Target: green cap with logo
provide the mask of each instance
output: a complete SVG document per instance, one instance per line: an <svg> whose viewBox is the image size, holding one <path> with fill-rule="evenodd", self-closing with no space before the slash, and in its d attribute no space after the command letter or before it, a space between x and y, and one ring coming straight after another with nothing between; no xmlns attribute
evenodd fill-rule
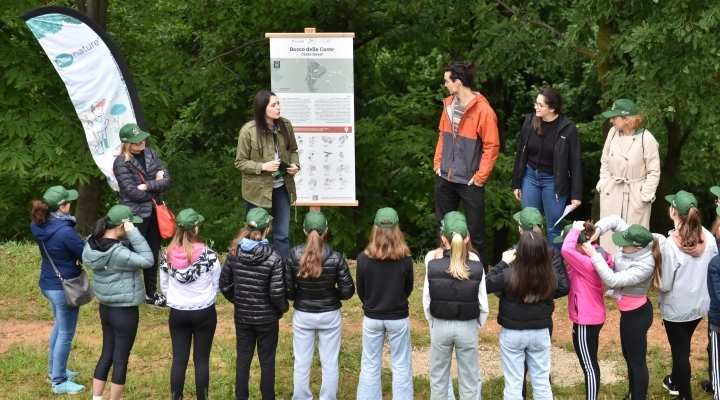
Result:
<svg viewBox="0 0 720 400"><path fill-rule="evenodd" d="M455 211L453 211L446 214L441 223L441 229L443 234L446 238L451 239L454 233L459 233L463 239L467 238L468 230L466 219L462 213Z"/></svg>
<svg viewBox="0 0 720 400"><path fill-rule="evenodd" d="M43 202L52 210L56 210L60 206L65 204L78 198L78 192L75 190L66 190L63 186L54 186L45 191L42 198Z"/></svg>
<svg viewBox="0 0 720 400"><path fill-rule="evenodd" d="M399 220L397 212L392 208L386 207L378 210L375 217L374 221L374 225L383 228L393 228L398 224Z"/></svg>
<svg viewBox="0 0 720 400"><path fill-rule="evenodd" d="M608 110L602 113L603 117L609 118L619 116L627 117L630 116L634 116L638 114L638 110L637 107L633 101L626 99L617 99L613 104L610 110Z"/></svg>
<svg viewBox="0 0 720 400"><path fill-rule="evenodd" d="M303 224L303 229L308 233L314 230L321 234L328 228L328 224L327 220L322 212L316 211L311 211L306 214Z"/></svg>
<svg viewBox="0 0 720 400"><path fill-rule="evenodd" d="M633 224L624 231L614 232L612 235L612 240L615 245L620 246L629 246L644 247L653 241L653 235L649 231L649 230L638 224Z"/></svg>
<svg viewBox="0 0 720 400"><path fill-rule="evenodd" d="M553 243L563 243L566 236L572 227L572 223L564 226L563 231L562 231L560 236L558 236L553 239ZM587 238L585 234L586 233L581 233L578 238L577 243L580 244L587 242Z"/></svg>
<svg viewBox="0 0 720 400"><path fill-rule="evenodd" d="M247 224L247 228L252 231L256 231L263 230L268 226L273 219L265 209L260 207L255 207L250 210L247 214L246 218Z"/></svg>
<svg viewBox="0 0 720 400"><path fill-rule="evenodd" d="M121 225L126 222L131 222L135 224L143 223L143 219L137 216L134 216L131 209L127 206L123 205L115 205L108 211L107 216L109 219L109 223L113 225Z"/></svg>
<svg viewBox="0 0 720 400"><path fill-rule="evenodd" d="M668 195L664 198L671 204L674 209L683 214L687 214L691 208L695 207L696 209L698 203L694 195L691 193L681 190L675 194Z"/></svg>
<svg viewBox="0 0 720 400"><path fill-rule="evenodd" d="M131 123L123 126L120 130L119 135L121 142L126 143L130 143L137 144L143 141L151 135L147 132L143 131L137 124Z"/></svg>
<svg viewBox="0 0 720 400"><path fill-rule="evenodd" d="M189 209L184 209L177 214L175 218L176 225L179 230L184 231L190 230L194 228L204 221L204 217L191 208L187 208Z"/></svg>
<svg viewBox="0 0 720 400"><path fill-rule="evenodd" d="M544 221L542 216L538 209L533 207L525 207L521 212L515 213L513 217L518 223L521 228L525 231L532 230L536 226L542 226Z"/></svg>
<svg viewBox="0 0 720 400"><path fill-rule="evenodd" d="M711 193L717 197L718 198L720 198L720 186L712 186L710 189Z"/></svg>

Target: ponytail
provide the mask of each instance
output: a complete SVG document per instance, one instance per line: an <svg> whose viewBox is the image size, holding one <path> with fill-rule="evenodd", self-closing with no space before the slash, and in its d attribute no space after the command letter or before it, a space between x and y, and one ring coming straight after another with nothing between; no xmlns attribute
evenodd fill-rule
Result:
<svg viewBox="0 0 720 400"><path fill-rule="evenodd" d="M454 279L465 280L469 279L469 268L466 264L468 253L462 236L456 232L453 235L450 247L450 265L447 271Z"/></svg>
<svg viewBox="0 0 720 400"><path fill-rule="evenodd" d="M597 228L595 226L592 222L588 220L583 223L584 228L583 232L588 240L594 235Z"/></svg>
<svg viewBox="0 0 720 400"><path fill-rule="evenodd" d="M700 243L703 243L703 230L701 218L699 212L696 207L691 207L686 215L676 211L680 221L678 228L678 232L681 240L682 247L693 247Z"/></svg>
<svg viewBox="0 0 720 400"><path fill-rule="evenodd" d="M317 278L321 276L322 272L322 250L325 238L325 232L321 235L316 228L308 232L305 248L302 256L301 256L299 268L297 276L301 278Z"/></svg>
<svg viewBox="0 0 720 400"><path fill-rule="evenodd" d="M110 218L106 215L96 221L93 228L93 231L89 239L90 240L97 240L101 238L105 233L106 229L114 229L118 225L113 225L109 223Z"/></svg>
<svg viewBox="0 0 720 400"><path fill-rule="evenodd" d="M238 235L233 241L228 249L231 256L237 256L238 252L238 247L241 240L247 238L251 240L257 241L261 241L266 236L270 229L270 225L262 231L254 230L250 230L245 227L242 228Z"/></svg>
<svg viewBox="0 0 720 400"><path fill-rule="evenodd" d="M662 285L662 254L658 240L656 237L653 237L652 248L652 253L655 263L655 269L653 275L653 283L659 290Z"/></svg>
<svg viewBox="0 0 720 400"><path fill-rule="evenodd" d="M41 226L46 224L49 218L50 210L46 203L42 200L33 200L32 203L31 219L37 226Z"/></svg>
<svg viewBox="0 0 720 400"><path fill-rule="evenodd" d="M541 236L544 239L546 239L545 232L540 225L534 225L532 231L534 232Z"/></svg>

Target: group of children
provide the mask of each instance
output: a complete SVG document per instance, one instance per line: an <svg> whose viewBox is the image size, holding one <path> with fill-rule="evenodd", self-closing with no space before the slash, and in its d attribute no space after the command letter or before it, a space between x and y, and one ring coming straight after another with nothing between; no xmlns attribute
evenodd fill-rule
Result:
<svg viewBox="0 0 720 400"><path fill-rule="evenodd" d="M709 350L715 394L720 393L718 335L720 328L720 260L716 238L720 238L720 216L710 232L703 228L694 195L683 191L667 197L675 227L667 238L612 216L593 223L578 221L566 226L553 247L543 235L543 216L531 206L514 215L521 239L487 274L471 246L465 215L455 211L444 216L440 230L440 247L427 253L422 305L431 330L430 377L431 399L454 398L449 374L452 351L457 354L459 399L479 399L482 381L478 369L478 332L489 316L488 292L499 296L500 354L505 382L504 399L524 398L525 374L529 374L535 400L553 399L550 380L550 352L555 298L568 295L568 314L573 323L573 343L585 376L586 399L598 399L600 374L597 358L599 335L606 317L604 301L605 286L611 287L620 313L620 339L628 370L629 389L625 399L646 399L648 386L647 333L653 318L653 307L647 296L652 284L660 290L659 304L672 353L672 371L662 383L678 399L691 399L689 353L692 334L705 313L709 315ZM285 261L267 240L273 217L263 208L251 208L246 215L246 225L232 243L222 268L215 252L200 240L199 226L205 219L191 208L180 211L176 218L177 229L166 250L159 255L161 286L170 308L169 325L173 355L170 384L173 399L181 399L192 343L197 399L207 399L209 387L209 357L217 321L214 303L220 294L233 304L236 333L236 399L249 399L248 381L251 363L256 347L261 370L260 390L264 399L275 399L275 358L279 334L279 320L293 302L294 399L313 399L308 380L317 336L322 369L321 399L336 399L342 320L340 303L358 293L364 310L362 356L357 399L382 399L380 379L384 339L387 334L391 354L393 399L413 399L409 308L408 299L413 289L413 262L399 225L398 215L391 207L377 210L368 246L357 258L357 274L354 282L345 258L325 241L330 224L321 212L310 211L302 223L307 242L293 248ZM127 206L117 205L98 221L82 252L82 261L92 270L103 335L103 348L94 373L93 400L100 400L112 365L111 400L122 396L128 359L138 329L138 307L145 300L139 271L152 265L155 257L133 224L142 222ZM619 249L613 256L594 244L607 231Z"/></svg>

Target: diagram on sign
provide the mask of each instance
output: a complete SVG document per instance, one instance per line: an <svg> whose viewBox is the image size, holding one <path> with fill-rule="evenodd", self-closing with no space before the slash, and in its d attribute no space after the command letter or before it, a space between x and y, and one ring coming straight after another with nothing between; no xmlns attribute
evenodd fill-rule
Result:
<svg viewBox="0 0 720 400"><path fill-rule="evenodd" d="M322 65L316 61L312 59L307 59L307 74L305 80L309 91L314 93L318 90L315 86L315 82L327 72L327 68Z"/></svg>

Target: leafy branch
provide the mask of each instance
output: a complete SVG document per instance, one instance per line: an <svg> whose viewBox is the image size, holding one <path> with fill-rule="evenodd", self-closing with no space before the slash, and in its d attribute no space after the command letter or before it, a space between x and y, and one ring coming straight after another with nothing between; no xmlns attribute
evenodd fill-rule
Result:
<svg viewBox="0 0 720 400"><path fill-rule="evenodd" d="M597 59L597 52L591 50L574 42L570 42L566 36L551 26L541 21L533 20L520 14L501 0L496 0L497 3L501 5L504 9L514 15L521 20L548 30L559 39L565 42L569 42L569 46L579 52L593 59Z"/></svg>

